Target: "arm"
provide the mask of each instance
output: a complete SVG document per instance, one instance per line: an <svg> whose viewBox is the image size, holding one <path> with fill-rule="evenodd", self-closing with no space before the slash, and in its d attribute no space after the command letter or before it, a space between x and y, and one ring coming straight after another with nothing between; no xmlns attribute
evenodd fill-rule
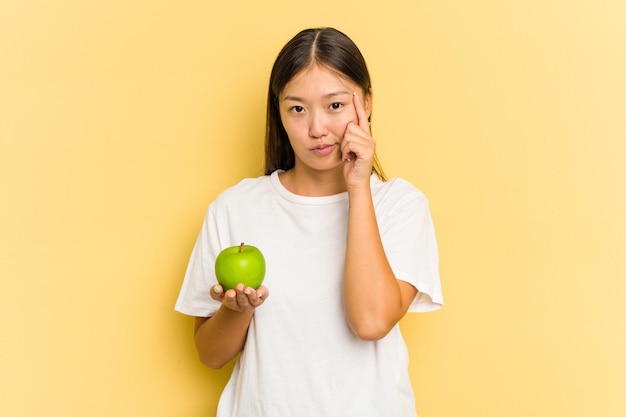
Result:
<svg viewBox="0 0 626 417"><path fill-rule="evenodd" d="M354 332L361 338L368 340L376 340L385 336L406 313L417 291L412 285L396 279L385 255L375 215L369 184L361 188L350 191L350 208L348 224L348 233L344 277L343 294L347 320Z"/></svg>
<svg viewBox="0 0 626 417"><path fill-rule="evenodd" d="M236 356L242 349L246 339L248 328L256 308L262 304L269 294L268 290L262 286L256 292L252 287L244 288L243 284L239 284L236 289L223 292L222 287L218 285L213 286L211 290L211 297L216 300L222 301L222 305L215 315L209 318L197 317L195 321L194 332L195 345L201 362L213 369L219 369Z"/></svg>
<svg viewBox="0 0 626 417"><path fill-rule="evenodd" d="M417 292L416 288L406 282L397 280L390 266L384 251L377 222L371 193L370 182L375 146L375 142L370 133L367 114L359 98L355 94L354 103L358 122L348 124L342 143L342 151L345 160L344 173L350 202L343 288L343 295L347 321L355 333L361 338L367 340L376 340L385 336L405 314Z"/></svg>

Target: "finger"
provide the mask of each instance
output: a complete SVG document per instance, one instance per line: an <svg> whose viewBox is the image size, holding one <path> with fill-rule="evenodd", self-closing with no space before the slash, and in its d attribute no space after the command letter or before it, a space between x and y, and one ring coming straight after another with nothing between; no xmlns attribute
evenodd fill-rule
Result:
<svg viewBox="0 0 626 417"><path fill-rule="evenodd" d="M270 294L269 290L264 286L261 286L257 291L257 293L258 297L264 300L268 298Z"/></svg>
<svg viewBox="0 0 626 417"><path fill-rule="evenodd" d="M352 121L347 126L341 146L342 158L345 161L349 162L354 160L363 155L363 151L366 151L371 145L372 139L368 132L370 131L363 132L362 128Z"/></svg>
<svg viewBox="0 0 626 417"><path fill-rule="evenodd" d="M212 287L211 286L210 294L213 299L219 301L224 297L224 291L222 286L218 284L217 284Z"/></svg>
<svg viewBox="0 0 626 417"><path fill-rule="evenodd" d="M348 162L354 161L357 157L357 153L355 150L358 146L359 137L360 131L358 123L352 121L347 124L341 144L342 157L343 161Z"/></svg>
<svg viewBox="0 0 626 417"><path fill-rule="evenodd" d="M370 126L368 118L363 105L359 96L354 91L353 96L354 105L356 112L357 118L357 122L360 127L369 133Z"/></svg>
<svg viewBox="0 0 626 417"><path fill-rule="evenodd" d="M246 292L248 296L248 303L255 308L259 306L263 303L263 300L255 290L251 288L250 287L249 292L247 288Z"/></svg>
<svg viewBox="0 0 626 417"><path fill-rule="evenodd" d="M230 289L222 292L221 296L217 300L222 302L225 306L232 310L237 311L241 311L241 307L239 305L239 295L240 291L236 288ZM213 291L212 295L216 294Z"/></svg>
<svg viewBox="0 0 626 417"><path fill-rule="evenodd" d="M350 144L350 139L348 135L344 133L344 138L341 144L342 160L345 162L349 162L356 158L356 153L352 152Z"/></svg>
<svg viewBox="0 0 626 417"><path fill-rule="evenodd" d="M249 294L249 289L246 289L244 285L242 284L238 284L235 289L236 293L236 298L237 302L240 307L247 307L249 304L248 296Z"/></svg>
<svg viewBox="0 0 626 417"><path fill-rule="evenodd" d="M269 295L269 290L264 286L260 286L256 291L256 296L260 299L266 300Z"/></svg>
<svg viewBox="0 0 626 417"><path fill-rule="evenodd" d="M357 159L357 154L354 152L350 150L344 152L342 158L343 161L346 162L351 162Z"/></svg>
<svg viewBox="0 0 626 417"><path fill-rule="evenodd" d="M237 296L236 291L233 289L229 289L223 293L222 303L232 310L237 310L238 307L236 298Z"/></svg>
<svg viewBox="0 0 626 417"><path fill-rule="evenodd" d="M250 303L255 307L257 307L261 305L265 300L269 294L269 293L266 288L261 286L255 292L252 288L250 292L249 299Z"/></svg>

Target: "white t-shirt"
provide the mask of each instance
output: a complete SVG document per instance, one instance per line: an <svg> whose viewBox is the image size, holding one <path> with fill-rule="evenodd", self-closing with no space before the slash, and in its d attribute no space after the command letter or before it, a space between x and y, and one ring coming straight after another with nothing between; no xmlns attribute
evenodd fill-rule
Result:
<svg viewBox="0 0 626 417"><path fill-rule="evenodd" d="M219 402L217 417L416 417L414 398L408 374L408 353L398 325L379 341L364 341L354 335L345 318L341 295L348 217L348 193L314 198L296 195L283 188L276 172L267 176L245 180L226 190L210 205L190 261L175 309L191 316L209 317L219 309L220 303L210 299L210 287L216 283L214 261L220 250L244 242L259 248L266 258L266 274L264 285L271 291L268 300L255 311L243 350ZM426 197L402 178L383 182L372 174L371 185L378 224L385 252L397 279L408 282L419 290L408 311L431 311L443 305L439 276L437 244Z"/></svg>

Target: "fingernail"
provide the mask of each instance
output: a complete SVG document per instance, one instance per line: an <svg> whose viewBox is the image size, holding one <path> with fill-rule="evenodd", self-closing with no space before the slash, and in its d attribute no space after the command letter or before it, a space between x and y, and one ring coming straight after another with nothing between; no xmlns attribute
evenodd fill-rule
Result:
<svg viewBox="0 0 626 417"><path fill-rule="evenodd" d="M222 292L221 287L217 286L214 286L213 289L213 291L217 294L221 293Z"/></svg>

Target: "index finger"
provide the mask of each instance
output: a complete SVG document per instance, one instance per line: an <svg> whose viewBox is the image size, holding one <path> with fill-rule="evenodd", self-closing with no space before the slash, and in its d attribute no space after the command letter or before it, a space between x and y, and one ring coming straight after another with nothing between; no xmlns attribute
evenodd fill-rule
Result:
<svg viewBox="0 0 626 417"><path fill-rule="evenodd" d="M353 94L353 101L357 117L357 121L359 126L363 129L369 132L370 124L366 113L363 105L356 91Z"/></svg>

